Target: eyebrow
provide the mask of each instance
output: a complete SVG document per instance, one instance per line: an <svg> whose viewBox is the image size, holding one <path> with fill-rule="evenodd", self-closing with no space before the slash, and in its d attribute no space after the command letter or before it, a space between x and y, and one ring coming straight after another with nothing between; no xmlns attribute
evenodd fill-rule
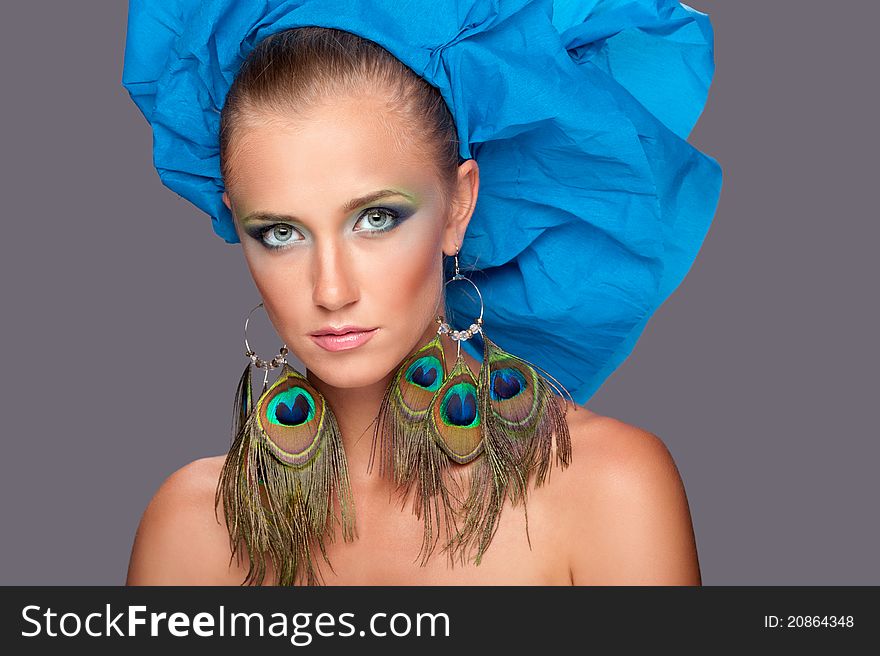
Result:
<svg viewBox="0 0 880 656"><path fill-rule="evenodd" d="M342 211L346 213L351 211L363 205L391 196L402 196L416 203L415 197L408 193L394 189L382 189L347 201L342 207ZM260 222L264 221L268 222L285 221L301 221L296 216L290 215L285 215L257 210L247 215L241 219L242 223L249 222Z"/></svg>

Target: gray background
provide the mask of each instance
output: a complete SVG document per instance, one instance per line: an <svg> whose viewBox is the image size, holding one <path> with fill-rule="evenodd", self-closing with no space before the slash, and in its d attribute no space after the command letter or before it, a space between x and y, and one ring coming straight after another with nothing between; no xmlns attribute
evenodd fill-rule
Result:
<svg viewBox="0 0 880 656"><path fill-rule="evenodd" d="M877 352L877 88L873 40L880 13L875 2L695 1L690 5L711 15L716 32L716 76L705 111L690 141L722 164L725 178L717 217L689 276L654 316L632 354L588 404L591 409L649 429L664 440L675 458L689 494L704 584L880 584L878 501ZM234 387L245 363L241 343L244 315L259 300L239 249L213 235L209 218L162 186L152 166L150 128L120 85L127 4L114 2L5 3L0 29L2 56L2 234L3 454L0 475L0 584L123 584L133 536L145 505L168 474L198 457L226 453ZM259 352L277 349L277 338L256 312L255 339Z"/></svg>

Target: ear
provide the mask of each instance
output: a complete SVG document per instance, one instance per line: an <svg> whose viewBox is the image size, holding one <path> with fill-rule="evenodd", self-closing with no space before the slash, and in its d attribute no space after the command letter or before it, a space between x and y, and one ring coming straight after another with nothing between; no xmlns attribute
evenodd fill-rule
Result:
<svg viewBox="0 0 880 656"><path fill-rule="evenodd" d="M476 205L479 188L479 167L474 159L469 159L459 165L456 184L451 199L451 210L443 234L443 252L450 257L459 252L466 230Z"/></svg>
<svg viewBox="0 0 880 656"><path fill-rule="evenodd" d="M232 208L230 199L227 192L223 192L222 199L227 208L232 212Z"/></svg>

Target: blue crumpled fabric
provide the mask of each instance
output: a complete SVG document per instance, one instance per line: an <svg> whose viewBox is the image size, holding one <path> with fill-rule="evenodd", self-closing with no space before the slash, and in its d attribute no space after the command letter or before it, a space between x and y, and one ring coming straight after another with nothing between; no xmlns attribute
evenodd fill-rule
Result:
<svg viewBox="0 0 880 656"><path fill-rule="evenodd" d="M462 267L481 290L485 302L484 331L500 347L537 365L563 384L578 403L584 404L632 351L652 314L683 280L694 260L714 217L723 178L719 164L685 141L704 108L714 69L714 38L709 16L671 0L300 0L130 0L123 84L152 127L154 139L154 164L163 183L211 216L214 232L230 244L239 242L231 216L221 199L223 188L219 163L219 113L236 71L256 43L273 32L310 24L341 29L375 41L440 90L455 119L463 158L476 158L481 172L480 195L459 255ZM455 328L465 328L480 312L479 300L466 282L447 285L448 313ZM479 338L462 344L477 360L483 357Z"/></svg>

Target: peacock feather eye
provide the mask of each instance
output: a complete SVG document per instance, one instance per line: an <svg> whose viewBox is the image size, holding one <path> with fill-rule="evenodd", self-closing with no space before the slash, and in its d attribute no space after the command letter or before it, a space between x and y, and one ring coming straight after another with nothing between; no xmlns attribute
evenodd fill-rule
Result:
<svg viewBox="0 0 880 656"><path fill-rule="evenodd" d="M477 381L463 359L459 358L450 374L437 391L431 406L431 424L435 441L455 463L466 464L482 453L482 422L479 409Z"/></svg>
<svg viewBox="0 0 880 656"><path fill-rule="evenodd" d="M272 423L284 426L298 426L309 421L314 417L315 411L314 399L301 387L292 387L274 396L268 406L267 415Z"/></svg>
<svg viewBox="0 0 880 656"><path fill-rule="evenodd" d="M537 374L531 366L493 346L489 350L489 407L492 413L492 419L515 437L525 437L526 433L521 432L533 430L542 416L541 396L536 394L537 384Z"/></svg>
<svg viewBox="0 0 880 656"><path fill-rule="evenodd" d="M438 336L414 353L401 367L402 375L398 375L392 386L391 404L395 413L401 421L413 423L421 421L426 417L428 409L435 394L442 384L445 376L445 356Z"/></svg>
<svg viewBox="0 0 880 656"><path fill-rule="evenodd" d="M491 378L491 398L495 401L502 401L511 399L524 392L527 388L527 384L525 378L519 370L511 368L505 368L492 371Z"/></svg>
<svg viewBox="0 0 880 656"><path fill-rule="evenodd" d="M467 382L461 382L447 390L440 404L440 417L447 424L465 428L479 425L479 414L477 408L477 394L475 386Z"/></svg>
<svg viewBox="0 0 880 656"><path fill-rule="evenodd" d="M411 364L407 369L405 375L405 379L409 382L430 392L434 392L439 388L442 383L444 374L442 361L435 355L431 354L420 357Z"/></svg>
<svg viewBox="0 0 880 656"><path fill-rule="evenodd" d="M257 409L261 432L272 454L282 462L289 465L300 467L307 465L320 451L320 442L319 438L325 418L325 409L320 395L305 378L286 364L279 377L260 399Z"/></svg>

